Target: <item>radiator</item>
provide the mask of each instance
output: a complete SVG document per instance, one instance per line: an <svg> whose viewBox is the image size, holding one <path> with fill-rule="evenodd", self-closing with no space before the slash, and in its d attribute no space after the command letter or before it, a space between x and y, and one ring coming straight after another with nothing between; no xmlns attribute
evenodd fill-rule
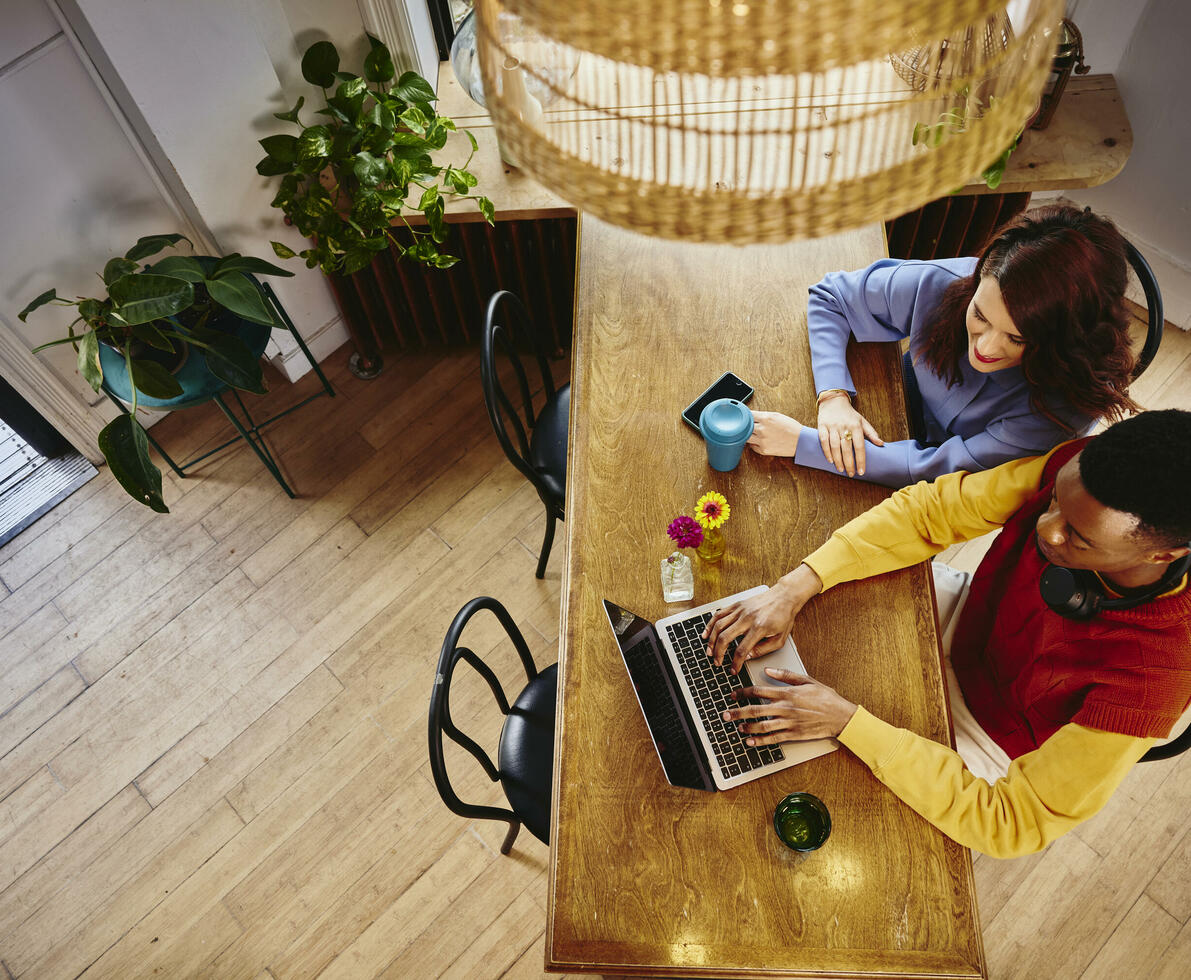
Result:
<svg viewBox="0 0 1191 980"><path fill-rule="evenodd" d="M994 231L1029 206L1030 193L1024 192L1011 194L953 195L933 201L916 211L905 214L886 224L889 255L896 258L911 259L931 259L978 255Z"/></svg>
<svg viewBox="0 0 1191 980"><path fill-rule="evenodd" d="M476 345L480 339L487 300L496 290L509 289L524 302L546 348L557 353L570 346L573 322L577 219L573 216L498 221L494 227L482 221L451 223L449 239L440 249L461 259L450 269L432 269L401 259L395 246L379 254L370 266L351 276L329 276L360 360L367 364L379 359L384 349ZM400 229L397 239L408 245L409 230Z"/></svg>

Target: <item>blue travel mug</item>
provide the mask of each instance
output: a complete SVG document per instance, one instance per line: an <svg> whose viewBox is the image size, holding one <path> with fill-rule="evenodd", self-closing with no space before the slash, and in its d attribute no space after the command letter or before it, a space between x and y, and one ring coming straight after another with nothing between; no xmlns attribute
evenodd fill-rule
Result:
<svg viewBox="0 0 1191 980"><path fill-rule="evenodd" d="M699 421L699 428L705 440L709 463L712 469L722 472L732 471L738 465L744 446L753 432L754 424L752 413L743 403L735 399L723 398L709 403L702 411Z"/></svg>

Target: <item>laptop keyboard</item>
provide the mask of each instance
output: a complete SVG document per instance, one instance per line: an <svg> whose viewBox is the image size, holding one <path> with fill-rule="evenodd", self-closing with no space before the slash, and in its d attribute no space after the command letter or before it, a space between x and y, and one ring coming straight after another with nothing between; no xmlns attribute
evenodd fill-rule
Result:
<svg viewBox="0 0 1191 980"><path fill-rule="evenodd" d="M706 646L701 636L712 615L710 612L667 626L667 631L686 681L698 708L700 719L711 743L723 777L733 777L785 759L780 745L748 746L734 723L722 721L722 711L739 705L767 703L758 698L735 699L731 693L752 685L746 664L736 676L727 669L738 641L731 642L726 653L724 666L717 667L706 653Z"/></svg>

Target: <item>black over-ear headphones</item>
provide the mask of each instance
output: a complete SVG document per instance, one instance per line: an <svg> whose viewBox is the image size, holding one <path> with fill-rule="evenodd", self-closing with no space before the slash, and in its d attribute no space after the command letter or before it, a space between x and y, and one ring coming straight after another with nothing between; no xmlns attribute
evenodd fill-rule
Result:
<svg viewBox="0 0 1191 980"><path fill-rule="evenodd" d="M1041 596L1050 609L1067 618L1078 620L1090 619L1102 610L1127 609L1143 604L1170 590L1191 568L1191 552L1171 563L1162 577L1142 593L1116 598L1108 598L1099 577L1093 572L1048 564L1041 576L1039 584Z"/></svg>

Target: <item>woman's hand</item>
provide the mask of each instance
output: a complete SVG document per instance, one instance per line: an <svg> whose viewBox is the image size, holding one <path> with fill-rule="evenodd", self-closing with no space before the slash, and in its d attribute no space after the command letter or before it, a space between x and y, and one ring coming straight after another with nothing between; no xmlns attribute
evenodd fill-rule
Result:
<svg viewBox="0 0 1191 980"><path fill-rule="evenodd" d="M793 686L779 687L766 685L743 688L735 693L737 700L756 697L766 703L727 709L722 716L724 720L738 722L738 728L745 735L748 746L763 745L786 741L838 736L857 710L857 705L848 701L831 688L802 674L779 668L766 668L766 675Z"/></svg>
<svg viewBox="0 0 1191 980"><path fill-rule="evenodd" d="M818 418L818 430L819 440L824 453L840 473L846 472L848 476L863 475L865 471L865 438L879 446L883 446L884 442L869 421L854 408L847 393L842 391L825 396L819 405Z"/></svg>
<svg viewBox="0 0 1191 980"><path fill-rule="evenodd" d="M796 420L779 413L753 411L754 427L753 432L747 443L752 449L761 455L795 457L799 437L802 426Z"/></svg>
<svg viewBox="0 0 1191 980"><path fill-rule="evenodd" d="M740 641L733 654L730 670L736 674L745 661L771 652L781 647L790 634L796 617L807 601L822 590L821 580L809 566L802 564L784 576L770 589L717 611L708 624L702 636L717 666L723 663L728 646L739 637Z"/></svg>

